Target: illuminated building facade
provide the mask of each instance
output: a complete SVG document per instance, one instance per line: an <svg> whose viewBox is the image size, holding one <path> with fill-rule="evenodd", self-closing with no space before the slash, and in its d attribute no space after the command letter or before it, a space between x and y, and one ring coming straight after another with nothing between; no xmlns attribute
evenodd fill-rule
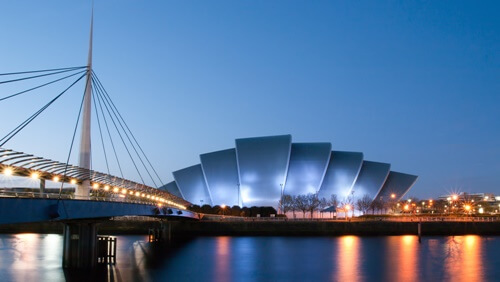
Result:
<svg viewBox="0 0 500 282"><path fill-rule="evenodd" d="M417 180L417 176L391 171L390 164L364 160L362 152L332 151L332 143L292 143L291 135L272 136L236 139L234 148L204 154L200 155L200 164L192 166L173 172L174 180L161 188L190 202L198 205L259 206L271 206L277 208L280 199L283 194L295 195L316 194L321 198L330 198L334 193L340 201L349 197L353 200L368 195L372 200L385 198L397 201L403 197Z"/></svg>

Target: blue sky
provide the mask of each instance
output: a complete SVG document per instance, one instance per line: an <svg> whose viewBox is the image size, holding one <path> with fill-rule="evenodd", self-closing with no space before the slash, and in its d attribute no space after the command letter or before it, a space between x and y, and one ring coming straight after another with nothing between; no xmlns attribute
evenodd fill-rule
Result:
<svg viewBox="0 0 500 282"><path fill-rule="evenodd" d="M432 197L454 191L500 193L500 26L498 1L129 1L95 1L94 68L165 183L174 179L170 172L199 162L198 154L233 147L235 138L270 135L292 134L294 142L331 142L334 150L364 151L365 159L392 163L392 170L420 175L419 179L410 194L420 197ZM2 41L0 45L0 73L24 70L86 65L91 1L21 1L6 1L0 10ZM83 87L82 83L78 90L66 95L5 147L61 161L66 159ZM0 130L6 133L56 94L55 88L0 103L3 120ZM105 171L101 156L99 152L93 155L95 169ZM138 180L132 165L128 164L125 169L130 178ZM94 149L99 146L95 137Z"/></svg>

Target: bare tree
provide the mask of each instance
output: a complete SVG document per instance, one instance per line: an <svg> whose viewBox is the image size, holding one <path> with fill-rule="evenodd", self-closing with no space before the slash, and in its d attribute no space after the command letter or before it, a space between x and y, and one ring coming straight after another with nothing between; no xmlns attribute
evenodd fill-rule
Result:
<svg viewBox="0 0 500 282"><path fill-rule="evenodd" d="M328 207L328 201L324 198L322 198L318 201L320 202L319 207L321 216L321 218L323 213L320 211Z"/></svg>
<svg viewBox="0 0 500 282"><path fill-rule="evenodd" d="M315 210L319 207L320 203L317 194L309 194L307 195L308 209L310 213L310 217L313 218L313 214Z"/></svg>
<svg viewBox="0 0 500 282"><path fill-rule="evenodd" d="M332 194L328 202L328 205L335 207L339 206L338 205L338 201L337 196L336 194Z"/></svg>
<svg viewBox="0 0 500 282"><path fill-rule="evenodd" d="M279 206L282 207L282 213L285 214L289 211L291 211L293 206L293 198L291 195L285 194L284 194L282 198L279 202Z"/></svg>
<svg viewBox="0 0 500 282"><path fill-rule="evenodd" d="M305 218L305 212L309 210L309 206L308 199L306 195L299 195L295 197L294 206L295 206L297 210L299 210L303 212L303 218Z"/></svg>
<svg viewBox="0 0 500 282"><path fill-rule="evenodd" d="M370 207L370 205L372 201L371 197L369 195L365 194L362 198L356 200L356 208L364 214L366 214L366 212Z"/></svg>

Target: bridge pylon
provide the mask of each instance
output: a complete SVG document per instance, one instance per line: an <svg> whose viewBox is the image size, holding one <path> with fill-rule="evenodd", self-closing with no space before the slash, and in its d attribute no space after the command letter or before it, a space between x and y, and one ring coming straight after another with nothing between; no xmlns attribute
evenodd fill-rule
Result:
<svg viewBox="0 0 500 282"><path fill-rule="evenodd" d="M84 96L82 117L81 136L80 142L79 165L81 167L90 170L91 166L91 126L92 86L91 82L92 68L93 24L93 10L92 10L89 45L88 57L85 92ZM90 192L90 174L81 184L76 186L75 193L75 199L88 199Z"/></svg>

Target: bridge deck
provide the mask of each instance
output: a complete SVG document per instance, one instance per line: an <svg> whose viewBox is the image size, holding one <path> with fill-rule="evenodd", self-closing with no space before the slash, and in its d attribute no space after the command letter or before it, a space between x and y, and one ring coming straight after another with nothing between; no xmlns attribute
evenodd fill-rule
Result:
<svg viewBox="0 0 500 282"><path fill-rule="evenodd" d="M193 212L169 206L160 206L148 204L89 200L59 199L28 198L0 197L0 224L7 224L31 222L55 221L79 219L84 219L105 218L117 216L146 216L187 218L198 219L198 215Z"/></svg>

